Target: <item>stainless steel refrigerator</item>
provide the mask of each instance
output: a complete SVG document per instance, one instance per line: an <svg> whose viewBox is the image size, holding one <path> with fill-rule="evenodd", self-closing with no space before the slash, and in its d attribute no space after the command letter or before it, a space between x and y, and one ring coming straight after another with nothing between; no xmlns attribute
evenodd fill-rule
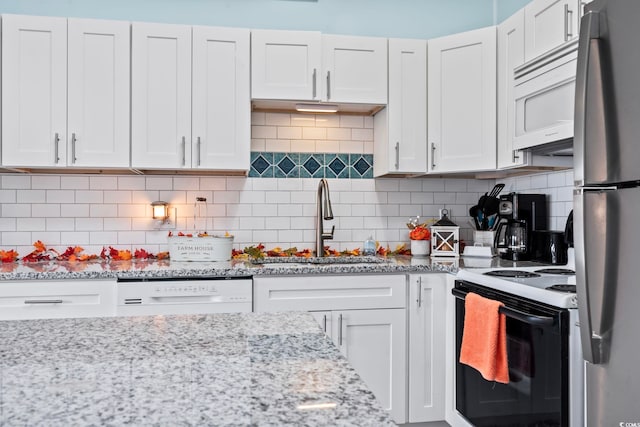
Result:
<svg viewBox="0 0 640 427"><path fill-rule="evenodd" d="M574 224L576 259L577 291L583 354L586 361L586 421L589 426L640 425L640 0L597 0L588 5L581 21L576 86L574 150Z"/></svg>

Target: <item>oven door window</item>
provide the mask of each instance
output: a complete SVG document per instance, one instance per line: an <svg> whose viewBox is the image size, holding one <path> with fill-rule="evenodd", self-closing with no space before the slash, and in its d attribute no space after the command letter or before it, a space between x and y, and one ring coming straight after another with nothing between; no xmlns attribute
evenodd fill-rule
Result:
<svg viewBox="0 0 640 427"><path fill-rule="evenodd" d="M509 384L502 384L485 380L475 369L458 362L462 338L462 326L464 322L464 300L456 299L456 410L476 426L568 426L568 315L565 310L542 310L538 307L528 307L525 302L519 301L517 309L535 315L555 317L553 325L547 326L533 325L510 317L506 317L509 373ZM512 306L513 301L504 305Z"/></svg>

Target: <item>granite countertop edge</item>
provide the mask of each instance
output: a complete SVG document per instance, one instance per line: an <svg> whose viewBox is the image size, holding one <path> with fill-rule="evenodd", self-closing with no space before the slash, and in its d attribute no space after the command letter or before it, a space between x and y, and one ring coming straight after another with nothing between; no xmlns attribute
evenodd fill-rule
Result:
<svg viewBox="0 0 640 427"><path fill-rule="evenodd" d="M444 258L434 260L430 258L413 258L409 256L387 257L376 263L316 264L308 264L304 262L280 263L276 266L257 264L244 260L235 260L220 262L172 262L168 260L146 260L75 263L53 261L34 263L1 264L0 281L37 280L94 280L127 279L193 278L202 277L239 277L330 274L430 273L431 272L456 273L459 267L459 260Z"/></svg>

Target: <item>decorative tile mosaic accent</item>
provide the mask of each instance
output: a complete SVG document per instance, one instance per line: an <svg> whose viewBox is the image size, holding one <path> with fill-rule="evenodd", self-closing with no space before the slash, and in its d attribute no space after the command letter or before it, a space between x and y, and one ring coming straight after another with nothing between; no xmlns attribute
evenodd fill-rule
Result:
<svg viewBox="0 0 640 427"><path fill-rule="evenodd" d="M251 152L251 168L248 177L277 178L324 178L373 179L373 154L304 153Z"/></svg>

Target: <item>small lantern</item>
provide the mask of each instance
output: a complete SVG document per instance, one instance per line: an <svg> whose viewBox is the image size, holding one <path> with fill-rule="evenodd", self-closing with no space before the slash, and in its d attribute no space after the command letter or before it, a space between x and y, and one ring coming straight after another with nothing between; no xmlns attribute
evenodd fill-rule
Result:
<svg viewBox="0 0 640 427"><path fill-rule="evenodd" d="M448 257L459 258L459 227L447 217L448 211L447 209L442 209L442 218L431 226L431 257Z"/></svg>
<svg viewBox="0 0 640 427"><path fill-rule="evenodd" d="M155 220L160 220L163 224L168 222L169 216L169 210L168 203L163 201L156 201L151 203L152 209L152 218Z"/></svg>

